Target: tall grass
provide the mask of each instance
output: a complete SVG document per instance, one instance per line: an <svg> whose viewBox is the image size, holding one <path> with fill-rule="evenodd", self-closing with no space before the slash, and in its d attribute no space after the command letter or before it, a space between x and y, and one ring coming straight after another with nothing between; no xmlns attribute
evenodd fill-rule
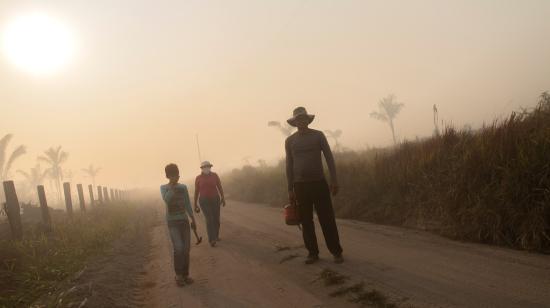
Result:
<svg viewBox="0 0 550 308"><path fill-rule="evenodd" d="M64 215L54 215L53 219L54 231L48 235L41 231L39 225L33 226L27 226L23 241L14 241L8 240L0 241L0 307L20 307L27 306L43 294L53 291L58 283L81 269L89 257L100 253L110 245L112 241L125 232L143 223L143 217L148 216L134 206L122 204L111 204L107 207L96 208L83 215L75 215L73 219L69 219Z"/></svg>
<svg viewBox="0 0 550 308"><path fill-rule="evenodd" d="M452 238L507 246L516 248L541 251L550 251L550 95L544 92L536 109L512 114L505 119L496 121L477 130L457 130L451 127L446 128L441 135L413 142L405 142L394 148L342 153L335 154L341 187L341 193L335 198L335 210L339 217L359 219L379 223L401 225L431 230ZM226 181L226 189L233 198L254 202L263 202L280 205L286 201L286 187L283 163L273 167L263 168L246 167L232 172Z"/></svg>

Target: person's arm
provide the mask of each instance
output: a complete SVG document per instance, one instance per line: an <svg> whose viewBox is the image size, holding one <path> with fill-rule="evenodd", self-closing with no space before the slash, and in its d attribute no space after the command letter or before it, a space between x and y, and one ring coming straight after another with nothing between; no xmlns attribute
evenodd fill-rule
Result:
<svg viewBox="0 0 550 308"><path fill-rule="evenodd" d="M218 175L216 174L215 173L216 179L216 186L219 192L221 198L221 202L222 206L224 206L226 205L224 193L221 183L221 181Z"/></svg>
<svg viewBox="0 0 550 308"><path fill-rule="evenodd" d="M168 187L167 185L164 185L160 187L162 199L167 203L169 203L172 199L174 195L174 194L173 190Z"/></svg>
<svg viewBox="0 0 550 308"><path fill-rule="evenodd" d="M328 143L326 136L321 131L320 135L321 141L321 148L327 164L328 169L329 169L331 184L330 183L332 194L335 195L337 194L339 189L337 177L336 172L336 168L334 158L329 144Z"/></svg>
<svg viewBox="0 0 550 308"><path fill-rule="evenodd" d="M186 186L184 186L184 192L183 190L184 196L184 206L188 216L190 217L191 221L191 228L195 229L196 227L196 223L195 219L191 205L189 194L188 190Z"/></svg>
<svg viewBox="0 0 550 308"><path fill-rule="evenodd" d="M286 173L288 189L289 201L292 203L296 202L295 201L295 196L293 186L294 182L293 167L294 160L293 159L292 152L290 146L290 138L291 137L287 138L285 142L286 162Z"/></svg>
<svg viewBox="0 0 550 308"><path fill-rule="evenodd" d="M195 212L199 213L200 212L200 208L198 206L199 190L199 176L197 176L195 182L194 199L194 206Z"/></svg>

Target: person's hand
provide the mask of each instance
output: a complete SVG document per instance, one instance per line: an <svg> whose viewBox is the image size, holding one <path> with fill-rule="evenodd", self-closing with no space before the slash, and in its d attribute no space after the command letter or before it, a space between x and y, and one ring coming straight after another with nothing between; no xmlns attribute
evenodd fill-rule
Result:
<svg viewBox="0 0 550 308"><path fill-rule="evenodd" d="M288 194L289 200L291 204L295 204L296 200L296 197L294 191L289 191Z"/></svg>
<svg viewBox="0 0 550 308"><path fill-rule="evenodd" d="M333 196L337 195L339 191L339 185L337 183L333 183L330 185L330 189Z"/></svg>
<svg viewBox="0 0 550 308"><path fill-rule="evenodd" d="M224 198L223 197L221 200L221 204L224 208L226 204L226 202Z"/></svg>
<svg viewBox="0 0 550 308"><path fill-rule="evenodd" d="M196 203L194 206L194 210L196 213L200 213L200 209Z"/></svg>

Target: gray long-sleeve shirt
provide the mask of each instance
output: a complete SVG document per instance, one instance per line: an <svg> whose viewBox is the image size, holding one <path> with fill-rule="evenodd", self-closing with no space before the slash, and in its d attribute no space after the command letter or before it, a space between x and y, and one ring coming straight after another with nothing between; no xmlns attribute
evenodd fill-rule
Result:
<svg viewBox="0 0 550 308"><path fill-rule="evenodd" d="M289 191L293 190L293 183L317 181L325 179L323 169L321 153L323 153L330 173L331 182L337 182L335 162L328 142L323 132L312 129L308 129L302 132L298 131L287 138L285 142L286 158L286 171Z"/></svg>

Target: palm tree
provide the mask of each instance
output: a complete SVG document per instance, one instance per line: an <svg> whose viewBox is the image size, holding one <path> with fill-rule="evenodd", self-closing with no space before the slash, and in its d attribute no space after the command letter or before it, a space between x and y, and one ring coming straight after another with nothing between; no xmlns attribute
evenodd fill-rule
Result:
<svg viewBox="0 0 550 308"><path fill-rule="evenodd" d="M391 94L386 97L380 100L378 106L380 111L375 111L371 112L370 116L378 120L385 122L389 124L391 130L394 143L395 144L397 143L395 135L394 120L401 110L405 104L399 103L395 101L396 99L395 95Z"/></svg>
<svg viewBox="0 0 550 308"><path fill-rule="evenodd" d="M330 138L334 139L335 143L335 151L339 151L341 150L341 146L338 141L342 134L342 130L338 129L333 131L329 130L325 130L325 132L329 138Z"/></svg>
<svg viewBox="0 0 550 308"><path fill-rule="evenodd" d="M12 134L6 134L0 141L0 181L3 181L7 179L10 170L15 160L26 153L26 147L22 145L18 146L9 156L6 162L7 154L7 147L13 136Z"/></svg>
<svg viewBox="0 0 550 308"><path fill-rule="evenodd" d="M281 122L275 121L269 121L268 124L269 127L274 127L278 128L281 133L287 137L291 135L295 129L296 128L292 126L285 122L284 124L279 123Z"/></svg>
<svg viewBox="0 0 550 308"><path fill-rule="evenodd" d="M61 145L56 148L50 148L44 152L44 155L38 157L38 160L46 162L50 166L47 170L49 174L53 179L55 184L58 195L58 201L61 202L61 182L63 179L63 171L61 165L67 161L68 157L68 153L61 150Z"/></svg>
<svg viewBox="0 0 550 308"><path fill-rule="evenodd" d="M82 169L82 170L86 175L86 176L91 178L93 186L95 187L95 181L98 174L101 169L100 167L94 167L93 163L92 165L91 163L88 168Z"/></svg>
<svg viewBox="0 0 550 308"><path fill-rule="evenodd" d="M17 170L17 173L21 174L25 179L27 183L30 187L35 188L39 185L43 184L44 180L49 174L48 175L48 170L42 170L40 164L36 164L34 168L31 168L29 172L28 172L21 170Z"/></svg>

